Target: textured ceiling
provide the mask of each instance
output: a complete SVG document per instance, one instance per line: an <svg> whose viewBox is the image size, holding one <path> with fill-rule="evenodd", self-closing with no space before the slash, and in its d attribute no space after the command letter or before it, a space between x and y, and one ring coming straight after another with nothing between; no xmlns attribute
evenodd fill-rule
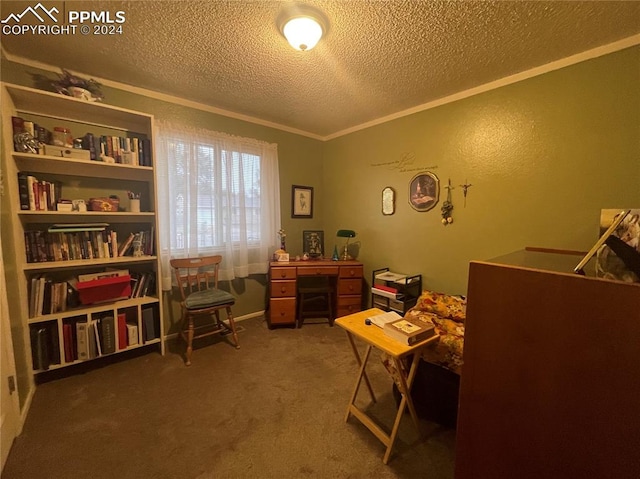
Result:
<svg viewBox="0 0 640 479"><path fill-rule="evenodd" d="M122 35L2 35L2 47L8 54L114 81L180 97L308 133L316 137L325 137L447 96L640 33L640 2L581 1L479 1L306 1L323 11L329 20L329 32L311 52L294 51L279 33L275 20L288 1L138 1L42 2L46 6L56 4L68 10L123 11L127 14ZM36 3L1 1L1 19Z"/></svg>

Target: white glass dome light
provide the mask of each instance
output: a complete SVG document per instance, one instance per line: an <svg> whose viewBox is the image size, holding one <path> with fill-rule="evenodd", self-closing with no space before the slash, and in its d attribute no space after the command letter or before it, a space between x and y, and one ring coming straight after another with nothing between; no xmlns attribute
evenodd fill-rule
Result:
<svg viewBox="0 0 640 479"><path fill-rule="evenodd" d="M292 18L286 22L283 28L283 34L294 49L301 51L307 51L314 48L323 35L323 28L315 19L307 16L301 16Z"/></svg>
<svg viewBox="0 0 640 479"><path fill-rule="evenodd" d="M293 48L299 51L308 51L314 48L323 36L326 36L329 27L329 23L328 19L322 11L308 4L297 4L286 4L281 10L277 18L276 23L281 33Z"/></svg>

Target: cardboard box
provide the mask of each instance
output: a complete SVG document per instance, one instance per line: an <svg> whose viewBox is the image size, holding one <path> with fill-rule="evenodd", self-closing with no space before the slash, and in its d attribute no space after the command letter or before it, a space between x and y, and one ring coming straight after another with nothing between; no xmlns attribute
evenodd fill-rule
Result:
<svg viewBox="0 0 640 479"><path fill-rule="evenodd" d="M90 161L90 151L81 149L73 148L63 147L52 145L44 145L44 151L45 155L60 157L77 159Z"/></svg>
<svg viewBox="0 0 640 479"><path fill-rule="evenodd" d="M131 278L129 274L124 276L119 276L80 282L76 282L76 287L79 293L80 302L85 305L119 300L129 298L131 294Z"/></svg>

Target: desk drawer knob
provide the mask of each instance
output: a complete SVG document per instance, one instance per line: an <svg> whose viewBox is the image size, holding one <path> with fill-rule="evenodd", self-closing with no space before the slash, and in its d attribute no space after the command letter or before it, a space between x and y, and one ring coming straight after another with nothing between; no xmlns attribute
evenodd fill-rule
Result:
<svg viewBox="0 0 640 479"><path fill-rule="evenodd" d="M281 287L281 293L285 293L287 290L287 288L285 287Z"/></svg>
<svg viewBox="0 0 640 479"><path fill-rule="evenodd" d="M281 271L281 275L280 273L281 278L286 278L287 274L284 270L282 273Z"/></svg>

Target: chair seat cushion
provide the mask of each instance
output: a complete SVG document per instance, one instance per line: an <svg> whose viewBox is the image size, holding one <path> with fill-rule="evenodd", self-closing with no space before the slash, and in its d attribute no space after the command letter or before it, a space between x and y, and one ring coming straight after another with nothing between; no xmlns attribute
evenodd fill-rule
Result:
<svg viewBox="0 0 640 479"><path fill-rule="evenodd" d="M235 297L231 294L222 290L213 288L208 290L193 292L186 298L185 303L186 308L190 310L195 309L199 309L221 305L226 304L233 304L235 301Z"/></svg>

